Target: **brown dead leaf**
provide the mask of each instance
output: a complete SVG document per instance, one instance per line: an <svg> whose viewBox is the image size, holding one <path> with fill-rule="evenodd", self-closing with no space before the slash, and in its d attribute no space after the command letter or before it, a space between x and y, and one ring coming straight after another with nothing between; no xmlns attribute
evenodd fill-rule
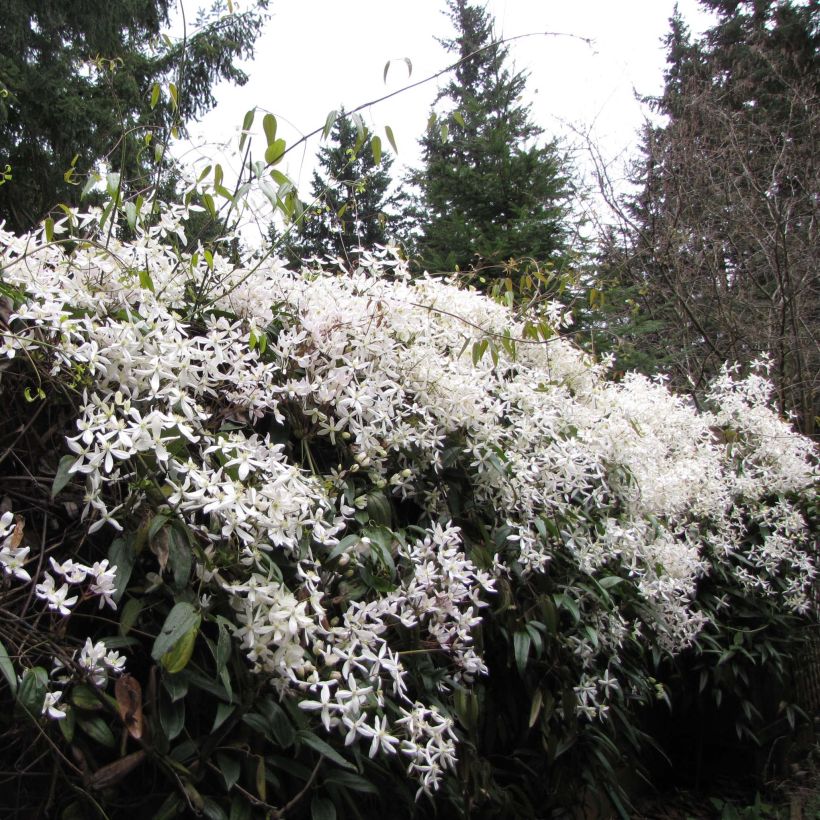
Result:
<svg viewBox="0 0 820 820"><path fill-rule="evenodd" d="M167 530L163 526L150 540L150 548L152 552L157 558L159 566L160 576L164 571L169 558L169 542Z"/></svg>
<svg viewBox="0 0 820 820"><path fill-rule="evenodd" d="M97 789L104 789L117 783L140 764L145 757L145 752L141 749L110 764L103 766L95 772L87 779L87 783L90 788Z"/></svg>
<svg viewBox="0 0 820 820"><path fill-rule="evenodd" d="M141 739L143 732L142 691L139 682L130 675L124 674L115 683L115 696L121 718L129 733L134 739Z"/></svg>
<svg viewBox="0 0 820 820"><path fill-rule="evenodd" d="M24 518L20 515L15 515L15 527L11 535L11 549L13 550L19 547L19 546L22 541L24 532L25 522Z"/></svg>

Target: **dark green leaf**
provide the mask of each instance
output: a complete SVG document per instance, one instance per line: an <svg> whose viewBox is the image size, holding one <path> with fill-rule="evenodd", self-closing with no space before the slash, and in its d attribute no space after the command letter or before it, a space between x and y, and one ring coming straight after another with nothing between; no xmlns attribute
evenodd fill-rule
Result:
<svg viewBox="0 0 820 820"><path fill-rule="evenodd" d="M513 639L515 660L519 675L523 676L527 663L531 641L529 633L525 630L519 630L514 633Z"/></svg>
<svg viewBox="0 0 820 820"><path fill-rule="evenodd" d="M228 820L228 816L218 802L208 797L204 797L203 800L202 810L202 815L210 820Z"/></svg>
<svg viewBox="0 0 820 820"><path fill-rule="evenodd" d="M355 766L339 754L333 747L310 731L306 730L301 730L296 733L297 740L343 768L355 771Z"/></svg>
<svg viewBox="0 0 820 820"><path fill-rule="evenodd" d="M193 629L200 626L201 616L191 604L186 602L180 602L174 606L167 617L159 634L154 642L151 653L155 661L159 661L164 655L174 647L177 642Z"/></svg>
<svg viewBox="0 0 820 820"><path fill-rule="evenodd" d="M4 644L0 640L0 670L7 682L13 696L17 694L17 678L14 668L7 650Z"/></svg>
<svg viewBox="0 0 820 820"><path fill-rule="evenodd" d="M119 602L128 585L136 558L133 538L119 536L113 540L109 548L108 558L110 565L118 567L115 578L116 590L112 596L114 602ZM121 617L121 625L125 618L124 613ZM126 634L126 630L121 634Z"/></svg>
<svg viewBox="0 0 820 820"><path fill-rule="evenodd" d="M372 794L376 795L380 794L379 789L371 782L357 774L345 770L335 769L327 773L323 779L326 784L330 784L337 785L350 790L362 793Z"/></svg>
<svg viewBox="0 0 820 820"><path fill-rule="evenodd" d="M241 766L240 762L237 758L222 752L216 752L216 762L225 783L227 792L236 784L239 779L241 772Z"/></svg>
<svg viewBox="0 0 820 820"><path fill-rule="evenodd" d="M173 740L178 737L184 727L185 719L185 700L173 701L168 695L159 697L159 714L160 724L168 740Z"/></svg>
<svg viewBox="0 0 820 820"><path fill-rule="evenodd" d="M136 623L139 616L142 610L142 601L138 598L130 598L121 609L119 631L122 636L126 636L131 629Z"/></svg>
<svg viewBox="0 0 820 820"><path fill-rule="evenodd" d="M336 820L336 811L332 802L325 798L315 794L311 801L311 820Z"/></svg>
<svg viewBox="0 0 820 820"><path fill-rule="evenodd" d="M216 709L216 713L213 725L211 731L213 733L229 718L236 708L233 704L218 702Z"/></svg>
<svg viewBox="0 0 820 820"><path fill-rule="evenodd" d="M90 737L94 740L107 748L116 748L116 740L110 728L103 718L98 716L82 717L77 717L77 725Z"/></svg>
<svg viewBox="0 0 820 820"><path fill-rule="evenodd" d="M42 709L48 684L48 672L43 668L38 666L26 670L23 674L17 693L17 700L27 713L38 717Z"/></svg>

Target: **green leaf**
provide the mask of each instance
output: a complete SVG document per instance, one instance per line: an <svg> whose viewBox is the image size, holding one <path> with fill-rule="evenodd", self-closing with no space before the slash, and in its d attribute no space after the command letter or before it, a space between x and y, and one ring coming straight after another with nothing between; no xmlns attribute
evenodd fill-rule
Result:
<svg viewBox="0 0 820 820"><path fill-rule="evenodd" d="M536 627L530 623L526 623L525 629L529 635L535 650L535 656L540 657L543 651L543 641L541 635Z"/></svg>
<svg viewBox="0 0 820 820"><path fill-rule="evenodd" d="M381 165L382 152L381 139L375 134L371 139L370 144L373 160L376 165Z"/></svg>
<svg viewBox="0 0 820 820"><path fill-rule="evenodd" d="M371 522L382 527L389 528L392 522L392 510L390 502L384 492L377 490L367 494L367 513ZM392 540L392 536L387 543L387 547L389 551Z"/></svg>
<svg viewBox="0 0 820 820"><path fill-rule="evenodd" d="M138 598L130 598L121 609L120 618L119 631L121 635L126 636L136 623L139 616L142 610L142 601Z"/></svg>
<svg viewBox="0 0 820 820"><path fill-rule="evenodd" d="M333 109L329 112L326 118L325 124L322 133L322 139L327 139L336 120L339 114L338 110Z"/></svg>
<svg viewBox="0 0 820 820"><path fill-rule="evenodd" d="M553 595L556 606L560 609L563 609L569 612L576 624L580 621L580 611L576 602L567 594L559 594L554 596Z"/></svg>
<svg viewBox="0 0 820 820"><path fill-rule="evenodd" d="M169 85L169 94L172 102L172 106L175 110L178 106L178 93L176 85L172 81Z"/></svg>
<svg viewBox="0 0 820 820"><path fill-rule="evenodd" d="M540 688L535 691L532 699L529 716L528 727L532 728L537 720L543 703L543 693Z"/></svg>
<svg viewBox="0 0 820 820"><path fill-rule="evenodd" d="M4 644L0 640L0 669L8 684L13 696L17 694L17 677L14 668L7 650Z"/></svg>
<svg viewBox="0 0 820 820"><path fill-rule="evenodd" d="M336 811L333 803L328 799L315 794L311 801L311 820L336 820Z"/></svg>
<svg viewBox="0 0 820 820"><path fill-rule="evenodd" d="M76 726L76 711L70 707L66 707L65 712L65 717L57 722L63 736L68 743L72 743L74 738L74 734Z"/></svg>
<svg viewBox="0 0 820 820"><path fill-rule="evenodd" d="M280 746L286 749L293 745L296 738L296 732L284 710L277 704L268 698L262 701L259 705L260 712L264 715L268 722L272 739Z"/></svg>
<svg viewBox="0 0 820 820"><path fill-rule="evenodd" d="M385 133L390 144L394 152L398 155L398 151L393 131L391 127L388 124L385 128Z"/></svg>
<svg viewBox="0 0 820 820"><path fill-rule="evenodd" d="M231 639L230 634L226 625L227 621L220 617L218 620L218 637L215 657L217 674L227 667L226 666L230 657L231 649Z"/></svg>
<svg viewBox="0 0 820 820"><path fill-rule="evenodd" d="M161 658L175 646L177 642L193 629L198 629L202 618L191 603L181 602L175 605L169 613L158 636L154 642L151 654L154 660L159 662Z"/></svg>
<svg viewBox="0 0 820 820"><path fill-rule="evenodd" d="M134 230L136 226L137 216L137 209L135 203L128 200L123 206L123 211L125 214L127 223L130 229Z"/></svg>
<svg viewBox="0 0 820 820"><path fill-rule="evenodd" d="M256 712L249 712L242 716L242 722L264 737L268 737L270 735L271 729L269 722L264 716Z"/></svg>
<svg viewBox="0 0 820 820"><path fill-rule="evenodd" d="M174 522L168 532L169 564L173 572L174 586L180 590L186 587L193 565L193 556L186 532L182 527L186 526L180 522Z"/></svg>
<svg viewBox="0 0 820 820"><path fill-rule="evenodd" d="M350 770L355 771L355 766L339 754L335 749L312 732L308 730L301 730L296 733L297 740L343 768Z"/></svg>
<svg viewBox="0 0 820 820"><path fill-rule="evenodd" d="M215 732L231 715L234 711L236 707L232 704L220 702L217 705L215 719L211 731L211 733Z"/></svg>
<svg viewBox="0 0 820 820"><path fill-rule="evenodd" d="M215 756L217 765L225 783L227 792L236 784L239 779L241 772L241 762L234 757L222 752L217 752Z"/></svg>
<svg viewBox="0 0 820 820"><path fill-rule="evenodd" d="M124 538L120 536L114 539L109 547L108 558L110 565L118 567L115 580L116 590L112 597L116 603L120 600L130 579L136 559L136 554L132 537Z"/></svg>
<svg viewBox="0 0 820 820"><path fill-rule="evenodd" d="M336 769L330 771L324 775L324 784L330 784L337 785L350 790L362 793L378 795L380 793L378 788L368 780L361 776L345 770Z"/></svg>
<svg viewBox="0 0 820 820"><path fill-rule="evenodd" d="M449 134L449 128L446 123L442 123L440 127L440 134L441 142L446 142L448 138Z"/></svg>
<svg viewBox="0 0 820 820"><path fill-rule="evenodd" d="M54 223L53 218L47 217L44 222L45 234L47 242L54 242Z"/></svg>
<svg viewBox="0 0 820 820"><path fill-rule="evenodd" d="M209 820L228 820L228 816L218 802L208 797L204 797L203 800L202 810L202 815Z"/></svg>
<svg viewBox="0 0 820 820"><path fill-rule="evenodd" d="M52 484L51 495L52 500L66 487L73 477L69 472L69 470L76 460L76 456L72 455L64 455L60 460L56 474Z"/></svg>
<svg viewBox="0 0 820 820"><path fill-rule="evenodd" d="M150 103L150 108L153 110L156 106L159 100L160 94L160 86L156 81L152 86L151 92Z"/></svg>
<svg viewBox="0 0 820 820"><path fill-rule="evenodd" d="M245 798L237 794L232 800L229 820L252 820L252 811L250 806Z"/></svg>
<svg viewBox="0 0 820 820"><path fill-rule="evenodd" d="M183 670L187 665L193 653L199 629L199 619L196 624L177 641L172 648L162 656L161 663L168 673L175 674Z"/></svg>
<svg viewBox="0 0 820 820"><path fill-rule="evenodd" d="M240 139L239 146L240 152L243 148L247 139L248 133L252 126L255 116L255 109L248 110L244 117L242 127L242 133Z"/></svg>
<svg viewBox="0 0 820 820"><path fill-rule="evenodd" d="M363 141L367 132L366 126L362 117L359 113L353 113L350 117L356 127L357 135L359 142Z"/></svg>
<svg viewBox="0 0 820 820"><path fill-rule="evenodd" d="M174 820L180 817L183 811L183 799L175 790L168 795L154 815L153 820Z"/></svg>
<svg viewBox="0 0 820 820"><path fill-rule="evenodd" d="M293 187L292 181L283 173L277 169L270 169L270 177L280 186L280 193L286 193L286 190L282 190L282 186L290 186L291 190Z"/></svg>
<svg viewBox="0 0 820 820"><path fill-rule="evenodd" d="M70 696L70 702L79 708L88 711L99 711L102 707L101 700L96 690L92 687L86 684L78 684L72 688Z"/></svg>
<svg viewBox="0 0 820 820"><path fill-rule="evenodd" d="M462 114L459 110L455 110L452 115L454 121L462 127L466 125Z"/></svg>
<svg viewBox="0 0 820 820"><path fill-rule="evenodd" d="M202 200L206 207L211 218L216 218L216 209L214 201L212 195L208 193L202 193Z"/></svg>
<svg viewBox="0 0 820 820"><path fill-rule="evenodd" d="M149 272L146 270L139 270L138 273L139 282L141 287L153 293L155 292L155 287Z"/></svg>
<svg viewBox="0 0 820 820"><path fill-rule="evenodd" d="M474 366L480 362L489 346L489 340L485 338L473 344L472 349L472 362Z"/></svg>
<svg viewBox="0 0 820 820"><path fill-rule="evenodd" d="M286 148L286 142L282 139L276 139L268 146L265 152L265 162L268 164L275 164L279 162L285 154Z"/></svg>
<svg viewBox="0 0 820 820"><path fill-rule="evenodd" d="M92 173L89 177L80 194L80 199L83 200L91 191L97 183L101 181L101 176L97 173Z"/></svg>
<svg viewBox="0 0 820 820"><path fill-rule="evenodd" d="M162 695L159 700L159 714L160 724L164 733L169 740L174 740L182 731L185 721L185 700L174 701L167 695Z"/></svg>
<svg viewBox="0 0 820 820"><path fill-rule="evenodd" d="M111 172L107 174L106 181L106 190L111 197L114 197L118 195L120 189L121 175L117 172Z"/></svg>
<svg viewBox="0 0 820 820"><path fill-rule="evenodd" d="M276 141L277 125L277 121L273 114L267 113L263 118L263 129L266 137L267 145L270 146Z"/></svg>
<svg viewBox="0 0 820 820"><path fill-rule="evenodd" d="M48 684L48 673L43 667L33 667L25 671L17 692L17 700L27 713L38 717L41 712Z"/></svg>
<svg viewBox="0 0 820 820"><path fill-rule="evenodd" d="M103 718L98 716L93 716L89 717L77 717L77 725L91 738L107 748L116 748L116 740L110 728Z"/></svg>
<svg viewBox="0 0 820 820"><path fill-rule="evenodd" d="M523 676L527 663L531 642L531 638L529 634L526 630L519 630L514 633L513 639L515 660L519 675Z"/></svg>

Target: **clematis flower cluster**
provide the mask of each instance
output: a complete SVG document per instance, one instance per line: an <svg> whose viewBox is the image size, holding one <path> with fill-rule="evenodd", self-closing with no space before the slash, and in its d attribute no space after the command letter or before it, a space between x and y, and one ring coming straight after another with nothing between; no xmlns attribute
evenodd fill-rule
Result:
<svg viewBox="0 0 820 820"><path fill-rule="evenodd" d="M788 575L785 606L806 612L815 571L810 532L795 499L813 497L818 476L815 450L769 408L769 384L757 374L742 380L728 367L711 390L711 410L699 412L659 382L631 374L618 383L606 379L606 363L596 363L559 334L534 340L519 317L483 296L432 277L410 278L401 260L388 250L363 253L354 270L288 269L274 259L252 260L238 268L217 254L178 256L159 234L179 233L178 214L165 213L161 230L139 231L131 242L80 243L68 254L41 235L19 238L0 232L4 283L24 293L0 339L0 354L45 357L53 377L69 381L83 394L74 428L65 439L72 474L86 483L83 517L91 531L129 527L163 498L160 511L182 519L198 543L196 574L205 592L228 600L235 633L252 669L345 744L361 743L366 753L403 757L423 791L433 791L457 758L453 717L409 689L408 660L415 651L435 655L442 696L489 673L476 637L498 587L549 573L555 554L569 555L581 573L594 577L605 569L633 585L645 615L632 622L583 595L575 602L588 629L561 636L583 669L575 690L588 719L605 719L608 703L627 687L617 679L617 655L628 635L640 635L672 653L688 646L707 618L693 606L698 580L722 561L748 589L770 595L779 576ZM71 585L85 583L111 607L115 567L54 562L37 585L37 595L60 612L71 610ZM11 520L2 517L0 560L4 573L25 580L25 556L6 547ZM382 502L414 509L414 525L403 527L375 511ZM486 536L453 525L454 510L469 509ZM92 676L112 666L105 658L88 667ZM460 485L444 479L454 468L468 479ZM485 340L494 340L493 354L480 355ZM765 534L752 543L750 527Z"/></svg>

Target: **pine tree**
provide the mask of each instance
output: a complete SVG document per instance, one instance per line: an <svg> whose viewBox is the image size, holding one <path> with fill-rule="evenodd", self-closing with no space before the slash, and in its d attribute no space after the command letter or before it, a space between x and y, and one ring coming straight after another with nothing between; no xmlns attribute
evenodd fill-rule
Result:
<svg viewBox="0 0 820 820"><path fill-rule="evenodd" d="M693 40L676 14L667 42L668 66L663 96L650 101L665 122L646 128L639 170L640 193L625 203L626 242L610 246L609 268L618 271L619 287L633 299L609 327L620 325L627 341L651 346L655 368L667 368L675 383L697 396L726 361L747 364L765 354L771 357L780 411L796 413L805 432L813 431L818 410L820 316L816 267L818 164L818 31L811 4L763 0L702 0L718 17L702 39ZM639 327L654 329L637 340Z"/></svg>
<svg viewBox="0 0 820 820"><path fill-rule="evenodd" d="M343 109L329 133L329 144L321 147L318 153L319 169L313 172L311 187L312 204L308 205L297 225L286 234L279 236L279 250L294 264L311 257L340 257L347 260L353 248L387 244L390 237L389 223L391 210L398 199L389 193L391 180L389 172L394 160L388 152L374 149L373 136L358 115L346 116Z"/></svg>
<svg viewBox="0 0 820 820"><path fill-rule="evenodd" d="M235 63L238 58L251 56L267 0L260 0L253 10L229 15L223 1L218 0L210 12L201 14L184 39L176 42L159 37L174 3L170 0L107 0L103 3L57 0L7 0L0 15L0 174L7 168L5 183L0 185L0 221L21 232L39 221L59 202L77 205L85 179L103 159L108 169L119 172L126 191L147 190L157 182L157 165L167 165L168 152L163 147L171 132L184 133L184 123L214 106L213 87L221 79L243 85L247 77Z"/></svg>
<svg viewBox="0 0 820 820"><path fill-rule="evenodd" d="M426 134L421 141L423 166L409 177L419 192L411 210L419 226L414 250L420 266L431 271L478 270L486 281L506 275L513 268L560 266L567 252L567 199L570 186L556 142L536 144L542 131L529 120L529 108L521 102L527 75L507 69L508 49L498 42L493 32L493 21L485 9L462 0L450 0L447 8L457 36L442 43L459 61L448 84L439 92Z"/></svg>

